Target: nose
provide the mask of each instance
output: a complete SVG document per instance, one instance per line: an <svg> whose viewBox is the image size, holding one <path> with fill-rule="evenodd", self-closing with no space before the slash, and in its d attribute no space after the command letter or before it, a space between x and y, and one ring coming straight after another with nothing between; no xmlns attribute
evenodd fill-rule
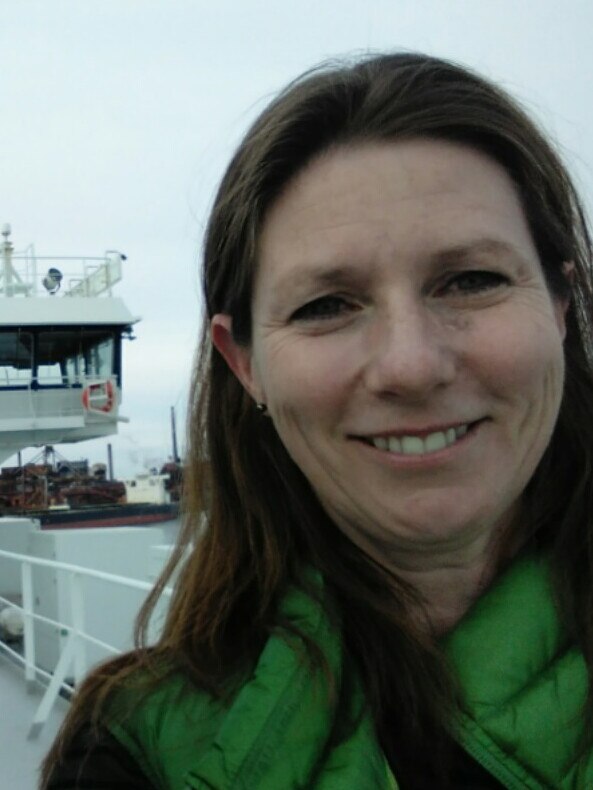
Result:
<svg viewBox="0 0 593 790"><path fill-rule="evenodd" d="M420 400L450 383L455 377L457 364L455 351L451 336L451 329L443 324L425 305L408 303L392 309L386 314L377 317L370 333L369 351L365 372L365 384L374 393L383 397L400 397Z"/></svg>

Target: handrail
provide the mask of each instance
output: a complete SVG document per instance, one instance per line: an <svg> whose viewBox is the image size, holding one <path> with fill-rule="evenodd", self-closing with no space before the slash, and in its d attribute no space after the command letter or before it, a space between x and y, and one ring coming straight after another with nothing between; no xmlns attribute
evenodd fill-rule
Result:
<svg viewBox="0 0 593 790"><path fill-rule="evenodd" d="M36 391L43 390L47 388L55 388L72 389L79 390L82 386L99 382L103 382L107 378L112 379L115 385L116 381L114 374L96 373L78 373L76 379L72 379L72 383L68 383L60 385L51 381L46 385L46 376L31 376L27 378L18 376L11 377L6 366L0 363L0 371L3 371L8 386L20 387ZM0 384L0 389L5 385ZM74 388L72 384L76 385Z"/></svg>
<svg viewBox="0 0 593 790"><path fill-rule="evenodd" d="M69 256L65 255L57 256L42 256L36 255L34 259L38 261L53 260L75 260L83 262L90 261L105 261L108 256ZM23 260L28 261L31 257L18 254L12 254L12 260Z"/></svg>
<svg viewBox="0 0 593 790"><path fill-rule="evenodd" d="M93 297L105 294L112 296L112 287L121 280L123 263L126 259L125 255L116 250L107 250L103 256L41 256L32 254L27 251L23 254L13 251L10 245L0 243L0 294L4 297L22 297L59 296ZM39 272L39 264L51 265L48 273Z"/></svg>
<svg viewBox="0 0 593 790"><path fill-rule="evenodd" d="M148 592L155 586L149 582L109 573L68 563L34 557L19 553L0 550L0 557L21 564L21 586L22 606L0 596L0 602L24 614L23 656L0 640L0 648L24 665L25 679L28 685L33 684L39 676L50 680L35 714L28 735L29 740L35 738L42 729L62 688L72 692L73 687L65 681L69 669L73 668L74 684L79 684L86 672L85 646L88 641L113 654L119 654L121 650L85 632L84 627L84 601L81 581L84 576L130 588ZM67 574L72 620L70 625L34 612L33 580L32 567L45 567ZM34 621L49 623L67 632L67 638L60 654L53 675L35 664L35 642ZM167 587L163 589L163 595L170 596L173 588Z"/></svg>
<svg viewBox="0 0 593 790"><path fill-rule="evenodd" d="M59 570L68 571L103 580L121 584L132 588L149 591L154 586L149 582L145 582L141 580L108 573L72 564L32 557L28 555L0 550L0 556L38 566L50 567ZM172 588L165 588L170 593Z"/></svg>

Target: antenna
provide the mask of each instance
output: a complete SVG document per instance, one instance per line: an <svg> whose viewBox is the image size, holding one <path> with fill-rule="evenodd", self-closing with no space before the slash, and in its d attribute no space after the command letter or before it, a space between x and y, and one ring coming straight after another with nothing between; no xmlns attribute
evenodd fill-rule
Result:
<svg viewBox="0 0 593 790"><path fill-rule="evenodd" d="M2 274L4 282L4 296L12 296L12 286L13 276L12 257L13 247L9 239L11 232L11 226L8 222L2 225L2 236L4 237L4 241L2 244L2 251L3 269Z"/></svg>

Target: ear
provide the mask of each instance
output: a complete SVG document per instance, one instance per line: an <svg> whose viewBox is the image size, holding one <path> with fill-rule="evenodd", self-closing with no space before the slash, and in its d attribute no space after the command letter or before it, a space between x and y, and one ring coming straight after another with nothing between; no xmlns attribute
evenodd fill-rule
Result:
<svg viewBox="0 0 593 790"><path fill-rule="evenodd" d="M216 314L211 321L211 340L216 349L223 357L231 370L247 391L256 402L261 402L265 400L253 360L252 350L250 346L238 344L233 337L232 330L232 317L226 314Z"/></svg>
<svg viewBox="0 0 593 790"><path fill-rule="evenodd" d="M566 316L571 299L570 295L563 298L555 300L555 311L557 324L564 340L566 333ZM565 277L571 288L574 282L575 266L573 262L564 262L562 265L562 270Z"/></svg>

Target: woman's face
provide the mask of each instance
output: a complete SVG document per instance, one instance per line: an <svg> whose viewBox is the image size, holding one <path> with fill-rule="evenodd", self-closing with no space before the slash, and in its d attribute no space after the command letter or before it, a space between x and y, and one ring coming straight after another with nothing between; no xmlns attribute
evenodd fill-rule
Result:
<svg viewBox="0 0 593 790"><path fill-rule="evenodd" d="M564 377L563 348L565 307L550 296L518 196L506 172L482 153L457 144L425 140L337 148L314 161L292 181L270 211L261 237L253 306L253 335L250 349L235 346L230 337L228 317L218 316L213 323L213 340L254 398L265 403L286 449L309 480L327 512L351 539L377 556L380 551L428 551L437 545L462 546L481 534L487 538L507 523L550 438L560 405Z"/></svg>

